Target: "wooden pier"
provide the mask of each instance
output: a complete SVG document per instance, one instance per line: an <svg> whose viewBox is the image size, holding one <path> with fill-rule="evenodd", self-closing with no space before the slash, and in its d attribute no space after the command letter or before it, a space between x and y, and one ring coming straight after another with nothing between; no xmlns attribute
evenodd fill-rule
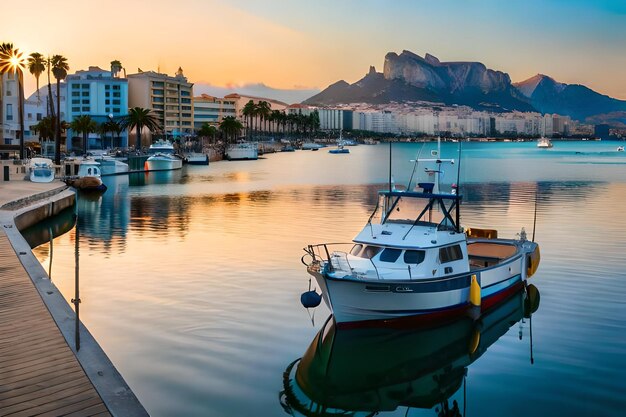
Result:
<svg viewBox="0 0 626 417"><path fill-rule="evenodd" d="M40 296L3 230L0 230L0 416L107 416L111 415L69 346Z"/></svg>

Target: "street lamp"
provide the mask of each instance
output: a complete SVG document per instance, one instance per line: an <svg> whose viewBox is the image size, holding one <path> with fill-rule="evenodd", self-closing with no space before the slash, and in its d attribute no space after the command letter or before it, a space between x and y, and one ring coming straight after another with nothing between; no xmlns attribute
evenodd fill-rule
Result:
<svg viewBox="0 0 626 417"><path fill-rule="evenodd" d="M114 138L113 136L114 132L113 131L113 118L114 118L113 114L110 113L108 116L109 120L109 124L111 128L111 141L110 146L111 144L111 150L113 147Z"/></svg>

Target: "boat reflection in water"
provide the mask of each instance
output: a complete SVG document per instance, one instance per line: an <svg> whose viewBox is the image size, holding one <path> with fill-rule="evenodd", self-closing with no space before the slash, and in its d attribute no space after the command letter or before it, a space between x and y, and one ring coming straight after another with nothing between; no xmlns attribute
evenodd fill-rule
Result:
<svg viewBox="0 0 626 417"><path fill-rule="evenodd" d="M440 327L425 329L384 329L378 328L338 329L331 316L316 336L302 358L291 363L285 372L283 380L284 388L280 395L281 403L286 412L295 416L372 416L384 411L393 411L400 407L429 409L435 408L436 416L460 416L464 414L465 399L448 401L463 386L468 367L516 323L535 312L539 305L539 291L531 284L485 313L476 321L467 317Z"/></svg>
<svg viewBox="0 0 626 417"><path fill-rule="evenodd" d="M129 174L129 186L140 186L156 184L160 184L179 183L181 179L182 175L181 170L171 170L167 171L155 171L139 173L135 173Z"/></svg>

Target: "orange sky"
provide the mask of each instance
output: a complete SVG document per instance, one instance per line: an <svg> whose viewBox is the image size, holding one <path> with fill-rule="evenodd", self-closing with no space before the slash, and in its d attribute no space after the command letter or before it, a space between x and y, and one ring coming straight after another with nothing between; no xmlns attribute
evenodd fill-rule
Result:
<svg viewBox="0 0 626 417"><path fill-rule="evenodd" d="M545 73L562 82L584 84L604 94L626 100L626 53L626 13L589 5L587 10L572 8L566 4L584 4L583 0L567 3L560 0L541 2L530 0L523 5L491 0L468 2L449 0L397 1L357 0L307 2L278 0L253 1L181 0L175 1L151 0L95 2L91 0L31 1L11 4L13 19L4 19L0 41L8 41L27 53L62 54L68 58L72 72L95 64L107 69L111 60L119 59L130 73L152 69L173 74L180 65L192 82L222 86L261 82L276 88L324 88L337 80L358 81L373 64L381 72L385 52L407 49L422 55L427 51L444 61L467 60L481 61L491 68L508 72L513 81L520 81L538 73ZM34 91L34 79L27 77L26 92ZM541 13L526 4L542 4Z"/></svg>

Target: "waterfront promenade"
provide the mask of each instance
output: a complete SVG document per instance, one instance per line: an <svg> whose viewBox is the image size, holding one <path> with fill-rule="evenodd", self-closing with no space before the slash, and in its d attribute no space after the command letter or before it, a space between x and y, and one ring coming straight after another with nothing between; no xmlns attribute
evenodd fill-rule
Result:
<svg viewBox="0 0 626 417"><path fill-rule="evenodd" d="M80 324L81 350L76 350L74 343L76 320L72 310L62 294L50 281L41 265L34 256L19 231L74 204L74 192L58 181L46 185L14 180L0 183L0 416L32 416L37 415L60 416L144 416L148 414L87 329Z"/></svg>

